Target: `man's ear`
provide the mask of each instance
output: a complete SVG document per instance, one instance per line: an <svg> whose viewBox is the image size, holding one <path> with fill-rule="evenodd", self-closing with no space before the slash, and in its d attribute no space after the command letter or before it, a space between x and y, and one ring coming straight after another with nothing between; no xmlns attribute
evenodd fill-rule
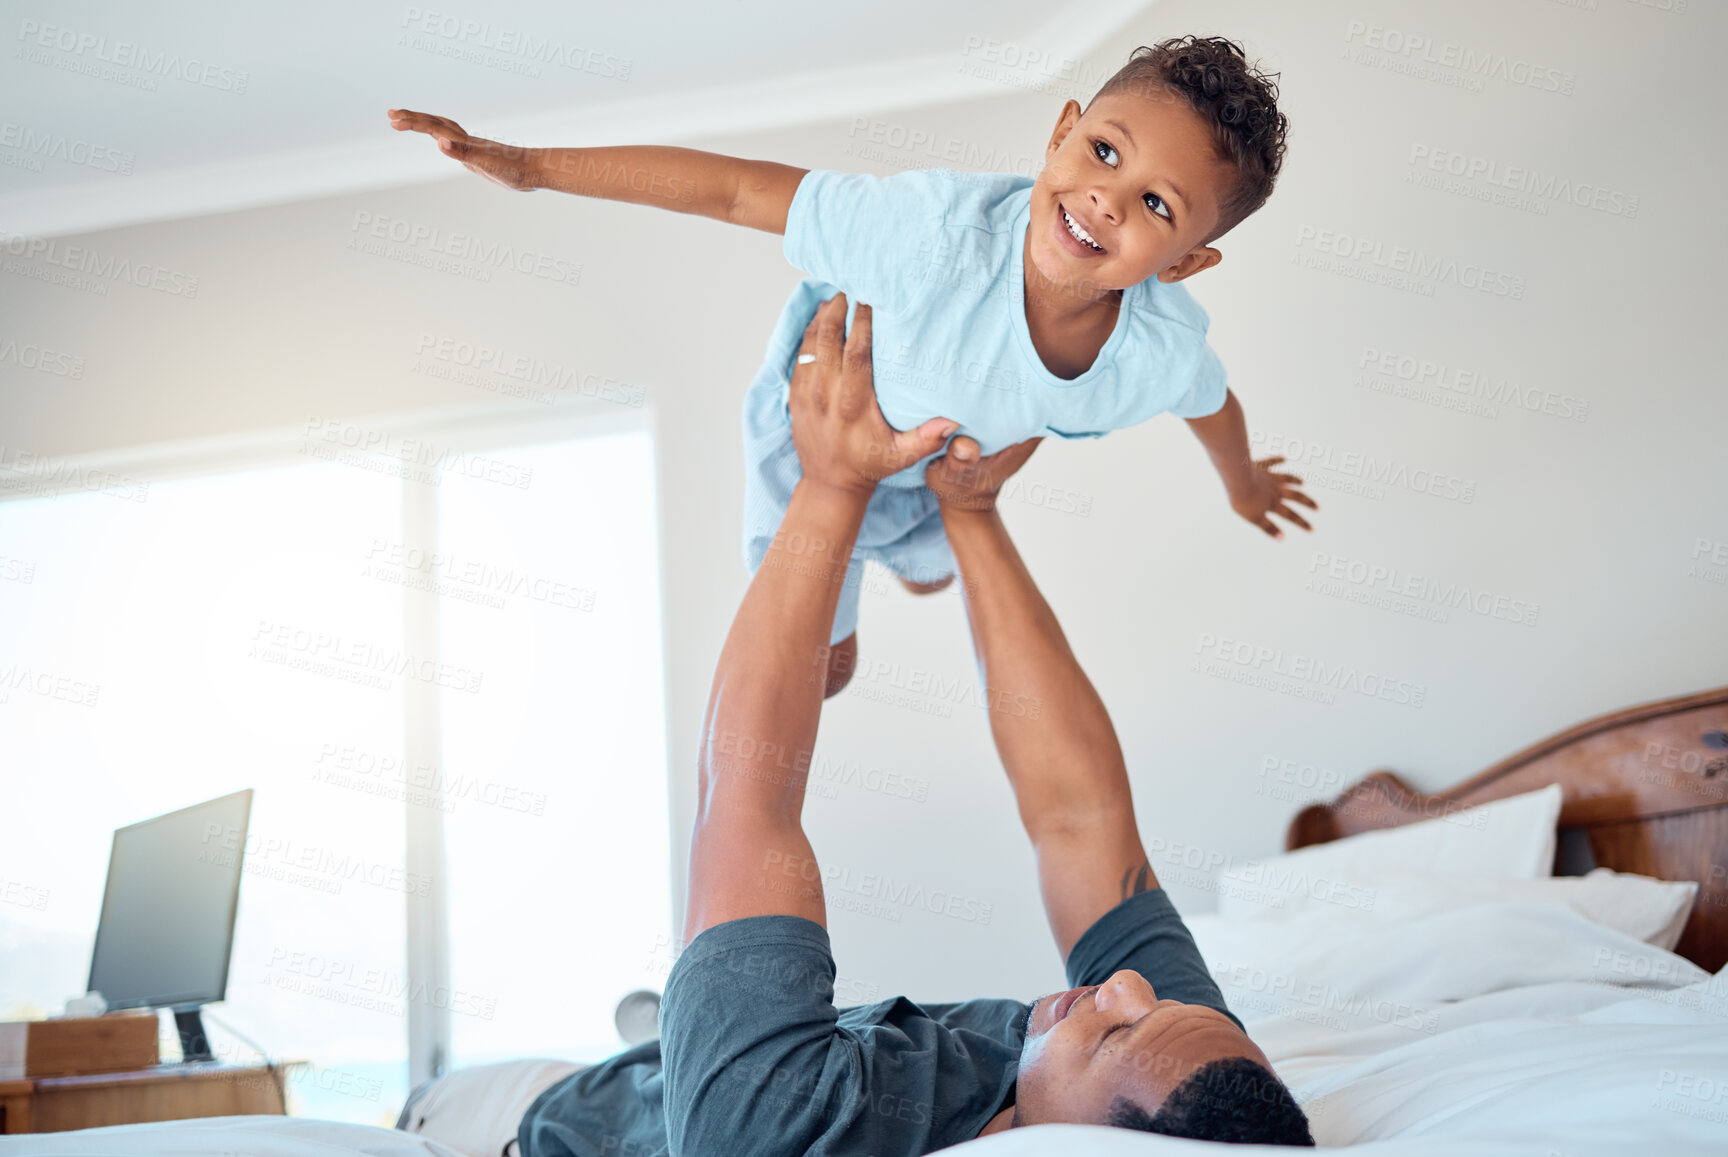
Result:
<svg viewBox="0 0 1728 1157"><path fill-rule="evenodd" d="M1046 150L1046 160L1052 157L1074 127L1083 112L1077 101L1070 99L1064 104Z"/></svg>
<svg viewBox="0 0 1728 1157"><path fill-rule="evenodd" d="M1190 277L1221 262L1223 254L1217 249L1207 246L1200 246L1191 250L1176 262L1157 275L1158 280L1168 284L1174 284Z"/></svg>

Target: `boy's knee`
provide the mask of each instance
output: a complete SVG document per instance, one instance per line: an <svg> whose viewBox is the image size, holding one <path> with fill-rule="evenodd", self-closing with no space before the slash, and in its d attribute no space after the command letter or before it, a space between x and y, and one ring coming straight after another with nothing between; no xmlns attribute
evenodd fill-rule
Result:
<svg viewBox="0 0 1728 1157"><path fill-rule="evenodd" d="M832 698L848 685L856 665L857 653L856 635L854 633L830 648L828 660L824 698Z"/></svg>
<svg viewBox="0 0 1728 1157"><path fill-rule="evenodd" d="M923 582L901 576L899 580L906 589L912 593L921 595L935 593L945 589L953 583L955 578L952 572L935 581Z"/></svg>

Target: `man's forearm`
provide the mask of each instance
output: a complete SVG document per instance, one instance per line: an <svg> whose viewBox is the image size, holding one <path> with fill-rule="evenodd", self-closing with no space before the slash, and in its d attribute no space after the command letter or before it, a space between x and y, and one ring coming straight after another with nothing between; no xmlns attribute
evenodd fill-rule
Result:
<svg viewBox="0 0 1728 1157"><path fill-rule="evenodd" d="M654 146L622 146L599 148L546 148L529 150L535 185L561 192L651 206L704 216L775 233L783 233L793 194L806 170L770 162L750 160L685 148Z"/></svg>
<svg viewBox="0 0 1728 1157"><path fill-rule="evenodd" d="M961 511L943 507L947 536L965 579L967 612L986 676L992 733L1015 792L1023 821L1035 841L1042 830L1091 824L1101 815L1127 811L1131 828L1131 794L1120 746L1103 703L1072 652L1055 615L1033 581L995 510Z"/></svg>
<svg viewBox="0 0 1728 1157"><path fill-rule="evenodd" d="M723 791L739 805L796 818L803 799L803 782L786 776L768 779L716 774L720 766L749 770L754 763L769 764L780 758L777 753L742 756L725 749L735 747L734 736L749 736L751 749L766 744L788 754L809 752L815 740L826 678L829 633L866 503L863 499L801 484L795 489L780 528L753 579L733 623L718 662L700 756L704 798Z"/></svg>
<svg viewBox="0 0 1728 1157"><path fill-rule="evenodd" d="M1225 403L1220 410L1206 417L1186 420L1189 426L1206 450L1228 493L1236 494L1249 484L1252 474L1249 434L1242 406L1233 392L1227 391Z"/></svg>
<svg viewBox="0 0 1728 1157"><path fill-rule="evenodd" d="M806 480L795 489L778 534L752 580L718 660L698 755L699 807L692 843L685 935L687 940L716 923L776 911L824 922L823 892L813 852L801 826L801 810L826 681L828 636L867 498L813 487Z"/></svg>

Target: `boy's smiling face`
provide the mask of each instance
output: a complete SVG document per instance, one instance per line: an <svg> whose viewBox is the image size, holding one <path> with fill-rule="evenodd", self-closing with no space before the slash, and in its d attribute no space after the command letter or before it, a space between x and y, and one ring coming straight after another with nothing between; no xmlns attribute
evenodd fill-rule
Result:
<svg viewBox="0 0 1728 1157"><path fill-rule="evenodd" d="M1075 101L1066 104L1047 149L1046 164L1032 190L1026 257L1044 277L1055 283L1106 290L1123 289L1156 275L1165 282L1177 282L1220 261L1220 252L1202 244L1220 220L1220 204L1236 174L1229 161L1220 157L1210 128L1179 92L1159 88L1121 90L1097 96L1083 114Z"/></svg>

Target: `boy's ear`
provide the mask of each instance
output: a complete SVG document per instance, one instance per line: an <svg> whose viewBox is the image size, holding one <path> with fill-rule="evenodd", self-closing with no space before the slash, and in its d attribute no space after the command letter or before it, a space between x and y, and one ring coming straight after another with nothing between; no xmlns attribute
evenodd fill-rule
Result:
<svg viewBox="0 0 1728 1157"><path fill-rule="evenodd" d="M1077 101L1070 99L1064 104L1046 150L1047 161L1054 154L1074 127L1083 112Z"/></svg>
<svg viewBox="0 0 1728 1157"><path fill-rule="evenodd" d="M1158 280L1168 284L1174 284L1220 263L1223 255L1218 249L1207 246L1197 246L1157 275Z"/></svg>

